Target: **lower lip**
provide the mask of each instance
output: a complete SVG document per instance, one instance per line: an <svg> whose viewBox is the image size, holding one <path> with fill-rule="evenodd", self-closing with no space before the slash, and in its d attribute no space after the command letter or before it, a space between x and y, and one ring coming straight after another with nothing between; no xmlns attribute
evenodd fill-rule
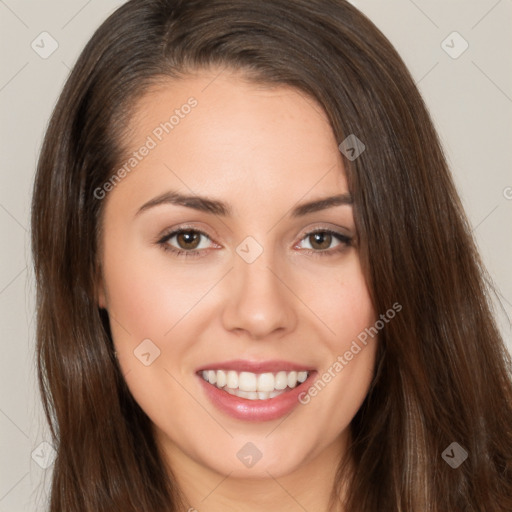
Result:
<svg viewBox="0 0 512 512"><path fill-rule="evenodd" d="M240 420L256 422L267 421L278 419L288 414L296 407L300 404L298 397L301 393L310 387L310 383L316 372L312 370L307 379L302 383L291 390L271 399L261 400L251 400L235 396L228 393L205 381L202 377L198 375L206 394L212 403L221 411L235 418Z"/></svg>

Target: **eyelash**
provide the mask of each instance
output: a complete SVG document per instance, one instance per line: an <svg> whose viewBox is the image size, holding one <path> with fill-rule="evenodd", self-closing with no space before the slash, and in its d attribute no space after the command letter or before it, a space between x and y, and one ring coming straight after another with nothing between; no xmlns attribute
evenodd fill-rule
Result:
<svg viewBox="0 0 512 512"><path fill-rule="evenodd" d="M198 229L194 228L182 227L166 234L157 241L157 244L161 246L163 250L173 253L176 257L200 257L203 250L181 250L169 245L168 241L175 236L185 232L192 232L202 235L211 240L210 236ZM352 238L332 230L325 228L319 228L305 234L301 239L301 241L317 233L330 234L342 243L333 249L323 250L303 249L308 253L316 257L333 256L341 252L347 247L352 245Z"/></svg>

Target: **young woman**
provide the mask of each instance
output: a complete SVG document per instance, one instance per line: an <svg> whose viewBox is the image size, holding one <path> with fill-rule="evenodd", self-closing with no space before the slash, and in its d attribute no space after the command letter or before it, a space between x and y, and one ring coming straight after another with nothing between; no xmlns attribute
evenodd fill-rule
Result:
<svg viewBox="0 0 512 512"><path fill-rule="evenodd" d="M485 276L431 119L411 77L391 44L365 16L343 0L131 0L118 9L94 34L71 73L51 119L38 166L33 199L33 244L37 289L39 380L57 454L52 477L50 512L123 512L307 510L312 511L512 511L512 363L490 312Z"/></svg>

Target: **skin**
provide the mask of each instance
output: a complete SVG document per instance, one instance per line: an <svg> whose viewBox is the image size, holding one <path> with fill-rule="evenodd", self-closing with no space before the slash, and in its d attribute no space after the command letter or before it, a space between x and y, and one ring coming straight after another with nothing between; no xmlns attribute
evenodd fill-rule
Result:
<svg viewBox="0 0 512 512"><path fill-rule="evenodd" d="M376 320L355 242L349 246L333 237L320 247L308 233L317 228L327 228L356 239L352 205L340 205L293 219L288 212L299 204L348 191L341 155L324 111L311 99L291 88L259 86L230 71L199 73L152 88L136 104L124 144L128 154L141 147L155 128L193 95L199 104L106 196L101 243L101 281L98 287L98 304L108 310L118 359L130 391L154 424L156 437L189 505L200 511L326 510L336 467L350 439L349 424L368 392L375 364L376 340L369 343L306 405L299 405L284 419L260 422L239 421L219 411L205 395L195 370L208 363L233 359L261 360L282 359L316 368L320 377L351 345L357 335ZM225 217L169 203L138 211L146 202L170 190L221 200L229 204L235 214ZM165 245L191 251L181 238L158 243L166 233L184 225L207 233L195 250L199 257L181 257L163 249ZM262 255L249 264L235 250L250 235L263 247ZM257 446L263 457L250 469L240 462L236 454L248 441ZM145 338L160 350L160 355L146 367L133 353ZM320 255L323 246L331 255Z"/></svg>

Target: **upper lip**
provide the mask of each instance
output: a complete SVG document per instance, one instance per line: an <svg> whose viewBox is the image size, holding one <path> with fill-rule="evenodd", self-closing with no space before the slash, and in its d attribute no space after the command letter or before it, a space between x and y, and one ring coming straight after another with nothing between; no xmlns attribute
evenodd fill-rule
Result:
<svg viewBox="0 0 512 512"><path fill-rule="evenodd" d="M252 361L246 360L230 360L228 361L216 362L201 366L195 371L198 373L205 370L233 370L239 372L245 371L255 373L269 373L281 371L310 371L315 370L311 367L303 364L288 361L280 360Z"/></svg>

